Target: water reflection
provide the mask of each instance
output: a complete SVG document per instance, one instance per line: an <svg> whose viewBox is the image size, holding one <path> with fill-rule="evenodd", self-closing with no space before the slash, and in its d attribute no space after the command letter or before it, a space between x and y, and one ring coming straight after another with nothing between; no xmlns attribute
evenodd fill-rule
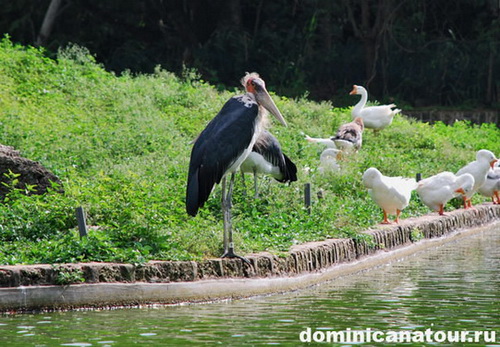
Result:
<svg viewBox="0 0 500 347"><path fill-rule="evenodd" d="M137 309L124 309L105 311L87 311L7 316L0 317L0 345L11 346L127 346L132 344L153 346L198 343L230 345L257 345L268 344L297 345L299 333L309 327L315 330L376 329L387 330L391 329L478 330L500 330L500 228L496 227L455 243L449 244L414 255L388 265L339 279L329 283L296 292L255 298L198 305L185 305Z"/></svg>

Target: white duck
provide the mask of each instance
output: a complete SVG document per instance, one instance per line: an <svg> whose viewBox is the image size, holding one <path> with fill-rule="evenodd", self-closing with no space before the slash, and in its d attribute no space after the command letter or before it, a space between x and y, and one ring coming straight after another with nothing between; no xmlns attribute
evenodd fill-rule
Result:
<svg viewBox="0 0 500 347"><path fill-rule="evenodd" d="M336 147L344 151L356 151L360 149L362 144L362 136L364 128L363 119L360 117L356 117L352 122L341 125L338 130L335 136L330 139L335 143Z"/></svg>
<svg viewBox="0 0 500 347"><path fill-rule="evenodd" d="M321 174L325 174L325 173L338 171L340 168L339 164L336 161L340 159L340 155L341 151L337 149L331 148L327 148L321 153L320 160L320 164L318 168L318 170Z"/></svg>
<svg viewBox="0 0 500 347"><path fill-rule="evenodd" d="M364 120L364 127L373 129L377 131L389 126L392 122L395 115L402 111L399 109L391 109L397 106L394 104L365 107L368 99L368 94L366 89L361 86L353 85L353 88L349 95L361 95L360 101L356 104L352 110L352 118L360 117Z"/></svg>
<svg viewBox="0 0 500 347"><path fill-rule="evenodd" d="M458 193L465 194L472 189L474 182L474 177L470 174L466 173L456 177L452 172L442 172L435 175L419 181L416 190L422 202L432 210L434 211L438 211L439 215L444 215L444 207L449 200L458 195Z"/></svg>
<svg viewBox="0 0 500 347"><path fill-rule="evenodd" d="M370 195L377 205L382 208L384 217L382 224L391 224L387 218L388 214L395 214L396 216L395 222L399 224L399 217L402 210L408 206L411 197L411 193L417 186L415 179L399 177L389 177L382 175L378 169L374 168L368 168L363 175L363 185L367 188Z"/></svg>
<svg viewBox="0 0 500 347"><path fill-rule="evenodd" d="M491 197L493 204L500 204L500 167L497 162L497 166L490 170L487 175L486 180L482 186L477 190L480 194L487 197Z"/></svg>
<svg viewBox="0 0 500 347"><path fill-rule="evenodd" d="M465 173L469 173L473 176L475 181L472 189L464 194L462 194L462 198L464 203L464 208L472 208L471 198L476 191L484 184L490 168L493 168L495 163L497 162L497 158L495 156L491 151L482 149L484 150L479 150L476 154L476 160L470 163L463 167L458 171L456 175L461 175Z"/></svg>

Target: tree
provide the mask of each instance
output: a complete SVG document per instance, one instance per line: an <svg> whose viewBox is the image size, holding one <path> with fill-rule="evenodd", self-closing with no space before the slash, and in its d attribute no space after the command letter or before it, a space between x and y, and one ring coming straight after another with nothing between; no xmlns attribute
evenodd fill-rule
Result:
<svg viewBox="0 0 500 347"><path fill-rule="evenodd" d="M380 48L391 21L391 17L394 12L393 4L393 0L343 0L349 21L352 26L354 36L362 42L364 50L364 56L365 84L368 89L375 80L377 76L377 68L380 58ZM376 82L370 90L380 90L380 85Z"/></svg>
<svg viewBox="0 0 500 347"><path fill-rule="evenodd" d="M51 0L43 21L41 28L35 43L36 46L41 46L45 44L50 36L55 21L57 17L61 12L61 8L62 0Z"/></svg>

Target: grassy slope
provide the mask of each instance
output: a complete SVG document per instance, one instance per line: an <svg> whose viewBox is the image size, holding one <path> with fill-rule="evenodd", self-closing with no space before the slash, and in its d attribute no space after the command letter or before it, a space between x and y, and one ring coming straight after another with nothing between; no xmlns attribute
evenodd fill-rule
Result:
<svg viewBox="0 0 500 347"><path fill-rule="evenodd" d="M49 60L38 50L13 45L4 39L0 46L0 143L16 147L25 157L39 161L58 175L63 182L66 193L26 197L15 191L0 207L0 264L87 261L117 261L142 262L151 259L194 259L220 255L222 250L222 222L219 204L220 193L218 189L196 218L187 217L184 208L184 188L192 140L234 92L220 92L188 73L181 79L160 69L154 75L124 76L117 77L105 71L81 48L73 47L60 53L57 61ZM289 125L287 129L273 121L271 130L279 139L285 151L299 167L299 181L288 187L266 178L261 180L261 200L243 196L240 183L236 188L234 206L235 242L241 253L264 250L283 251L294 243L333 237L356 236L356 232L379 222L382 214L368 196L360 180L363 171L372 166L378 167L384 174L414 177L418 171L425 177L444 170L455 171L473 158L477 149L486 148L500 154L499 131L494 125L472 126L458 122L452 127L439 124L432 126L398 116L389 128L377 135L365 131L363 148L358 155L345 162L340 173L322 176L315 171L322 148L303 140L303 131L311 136L325 137L334 133L339 125L350 120L350 110L334 109L330 103L314 103L305 99L291 100L274 96ZM84 205L92 229L88 238L79 240L73 208ZM305 182L312 182L313 192L323 191L323 199L315 198L311 215L303 209L302 192ZM415 197L403 214L403 218L429 212ZM485 201L477 195L474 202Z"/></svg>

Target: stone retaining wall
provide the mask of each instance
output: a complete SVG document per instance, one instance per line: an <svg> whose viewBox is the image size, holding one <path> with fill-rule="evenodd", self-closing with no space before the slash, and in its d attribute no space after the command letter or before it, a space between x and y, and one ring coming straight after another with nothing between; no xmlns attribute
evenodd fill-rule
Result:
<svg viewBox="0 0 500 347"><path fill-rule="evenodd" d="M365 241L371 238L347 239L331 239L319 242L312 242L292 247L286 256L279 256L264 252L247 256L251 263L252 267L239 260L231 259L212 259L201 261L151 261L141 266L113 263L89 263L50 265L0 266L0 289L24 286L35 286L56 285L61 283L60 274L76 272L83 276L85 283L160 283L183 282L228 278L256 278L294 276L299 274L317 271L339 264L353 261L372 254L380 250L388 250L415 242L423 238L436 238L457 230L474 227L500 220L500 205L485 204L470 210L456 210L442 217L435 214L403 220L400 225L379 226L364 233L372 236L373 241Z"/></svg>

